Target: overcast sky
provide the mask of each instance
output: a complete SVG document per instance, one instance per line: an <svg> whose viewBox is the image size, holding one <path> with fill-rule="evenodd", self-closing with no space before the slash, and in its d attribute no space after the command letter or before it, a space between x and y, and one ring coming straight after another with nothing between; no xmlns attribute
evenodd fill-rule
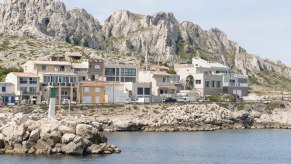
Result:
<svg viewBox="0 0 291 164"><path fill-rule="evenodd" d="M105 19L118 10L129 10L129 11L141 14L150 15L160 11L173 12L177 19L181 22L185 20L194 22L194 23L199 25L204 29L208 29L212 27L217 27L226 33L230 39L237 42L250 53L258 55L264 58L268 58L274 60L279 60L291 67L291 0L60 0L66 3L67 9L78 8L84 8L102 23Z"/></svg>

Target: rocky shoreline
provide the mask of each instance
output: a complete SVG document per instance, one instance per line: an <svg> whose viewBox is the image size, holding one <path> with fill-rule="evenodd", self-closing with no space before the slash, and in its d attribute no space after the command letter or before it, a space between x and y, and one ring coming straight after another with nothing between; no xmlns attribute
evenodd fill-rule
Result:
<svg viewBox="0 0 291 164"><path fill-rule="evenodd" d="M108 106L104 105L87 107L80 107L76 106L69 113L67 109L60 107L57 111L57 119L53 120L47 119L47 111L40 106L28 107L14 107L14 109L3 109L0 115L0 153L35 154L54 154L58 153L75 155L88 154L103 154L120 153L121 151L117 146L107 144L107 138L100 132L105 131L109 132L114 131L136 131L159 132L186 131L211 131L225 129L266 128L278 128L291 129L291 102L279 102L275 104L256 103L246 104L235 104L231 103L225 104L170 104L148 105L119 105Z"/></svg>
<svg viewBox="0 0 291 164"><path fill-rule="evenodd" d="M87 122L78 122L66 119L63 120L39 119L28 114L18 113L14 115L11 113L1 113L0 118L2 125L0 129L0 153L13 154L57 154L57 153L73 155L94 154L106 154L119 153L122 151L116 146L107 144L107 137L99 132L99 124L94 122L89 123Z"/></svg>

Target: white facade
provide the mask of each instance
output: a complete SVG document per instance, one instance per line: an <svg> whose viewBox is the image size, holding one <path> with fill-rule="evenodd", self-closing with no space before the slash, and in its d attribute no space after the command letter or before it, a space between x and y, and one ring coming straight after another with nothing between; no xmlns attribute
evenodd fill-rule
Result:
<svg viewBox="0 0 291 164"><path fill-rule="evenodd" d="M28 103L35 103L39 104L41 100L41 94L39 86L40 86L39 79L39 78L37 75L29 73L25 73L14 72L10 73L6 76L5 82L10 83L12 83L14 86L14 92L16 96L20 97L21 100L25 100Z"/></svg>
<svg viewBox="0 0 291 164"><path fill-rule="evenodd" d="M125 88L124 84L120 83L115 83L109 84L111 83L106 83L105 85L104 83L105 95L105 102L108 103L123 103L127 100L125 99L129 99L129 95L128 94L125 90Z"/></svg>
<svg viewBox="0 0 291 164"><path fill-rule="evenodd" d="M171 97L177 93L177 86L180 85L180 77L179 75L175 75L169 74L165 72L149 71L139 71L139 82L151 83L151 91L153 96L160 96Z"/></svg>

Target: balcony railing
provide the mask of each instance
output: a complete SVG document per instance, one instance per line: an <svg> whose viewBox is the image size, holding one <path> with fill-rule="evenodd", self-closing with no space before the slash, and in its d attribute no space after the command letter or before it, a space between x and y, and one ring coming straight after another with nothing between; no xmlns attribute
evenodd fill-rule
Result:
<svg viewBox="0 0 291 164"><path fill-rule="evenodd" d="M24 95L37 95L41 92L32 92L26 91L22 91L21 94Z"/></svg>
<svg viewBox="0 0 291 164"><path fill-rule="evenodd" d="M226 87L248 87L248 83L233 83L225 82L224 85Z"/></svg>

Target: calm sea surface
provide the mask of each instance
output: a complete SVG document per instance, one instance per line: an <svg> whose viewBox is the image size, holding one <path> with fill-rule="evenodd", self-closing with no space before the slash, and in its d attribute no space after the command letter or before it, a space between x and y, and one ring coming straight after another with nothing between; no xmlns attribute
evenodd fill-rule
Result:
<svg viewBox="0 0 291 164"><path fill-rule="evenodd" d="M257 163L268 164L291 163L291 130L234 130L230 131L200 132L157 133L136 132L132 133L123 132L115 133L105 133L109 138L109 143L118 145L122 150L122 154L87 156L66 156L62 155L44 156L35 156L29 155L25 156L5 155L0 155L0 164L4 163L15 164L21 163L30 164L50 164L54 163L61 164L90 163L124 163L128 164L145 163L164 163L168 164L173 163L208 163L223 164L228 163L232 164L243 163Z"/></svg>

